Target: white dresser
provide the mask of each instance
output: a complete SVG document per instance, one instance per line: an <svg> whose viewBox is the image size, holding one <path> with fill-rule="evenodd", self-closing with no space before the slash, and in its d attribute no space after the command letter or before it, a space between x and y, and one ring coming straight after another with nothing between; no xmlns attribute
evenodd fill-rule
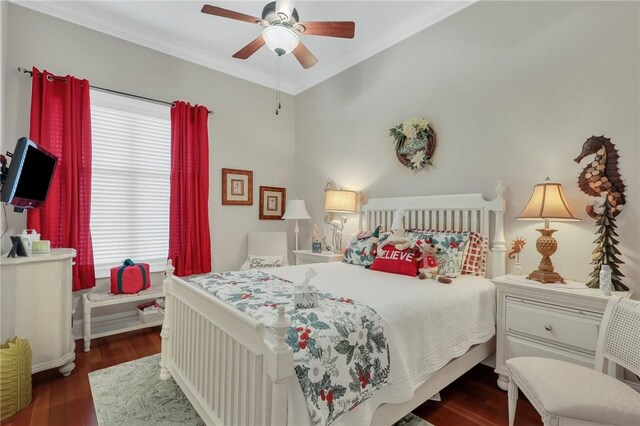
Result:
<svg viewBox="0 0 640 426"><path fill-rule="evenodd" d="M33 353L32 366L33 373L56 367L64 376L68 376L75 366L75 346L72 336L72 265L75 254L74 249L53 249L50 255L10 258L2 257L0 261L1 303L1 342L16 335L28 339Z"/></svg>
<svg viewBox="0 0 640 426"><path fill-rule="evenodd" d="M544 285L526 280L521 276L508 275L492 279L496 287L497 303L497 332L496 367L495 371L498 375L498 387L507 391L508 379L505 361L511 357L534 356L547 357L571 362L593 368L597 338L602 317L609 297L601 295L599 289L561 287L553 285ZM615 292L616 295L624 296L627 292Z"/></svg>
<svg viewBox="0 0 640 426"><path fill-rule="evenodd" d="M296 265L307 264L319 263L336 262L340 262L343 257L343 253L336 253L328 251L324 251L320 253L314 253L309 250L294 250L293 252L295 256L296 261Z"/></svg>

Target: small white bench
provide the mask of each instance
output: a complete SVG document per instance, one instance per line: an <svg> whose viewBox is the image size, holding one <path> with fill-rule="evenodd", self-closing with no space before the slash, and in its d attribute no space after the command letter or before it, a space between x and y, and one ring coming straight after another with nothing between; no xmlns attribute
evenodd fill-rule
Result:
<svg viewBox="0 0 640 426"><path fill-rule="evenodd" d="M138 316L113 323L91 327L91 314L93 309L108 306L139 301L152 300L163 297L162 286L158 286L147 289L135 294L114 294L107 292L103 292L87 293L83 294L83 307L84 311L83 322L84 352L90 351L90 343L92 339L108 336L140 329L162 325L163 320L153 321L145 323L139 320Z"/></svg>

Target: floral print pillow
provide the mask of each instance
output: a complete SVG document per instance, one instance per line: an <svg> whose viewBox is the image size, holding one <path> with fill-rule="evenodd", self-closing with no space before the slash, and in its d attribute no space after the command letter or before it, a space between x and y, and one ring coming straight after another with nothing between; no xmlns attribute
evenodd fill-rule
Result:
<svg viewBox="0 0 640 426"><path fill-rule="evenodd" d="M378 245L372 235L373 234L365 234L361 233L356 235L351 236L345 250L342 262L350 264L368 267L372 264L376 256L376 248ZM388 237L389 233L385 232L380 234L379 240L382 241Z"/></svg>
<svg viewBox="0 0 640 426"><path fill-rule="evenodd" d="M438 274L441 275L454 278L460 275L462 270L465 253L469 240L469 232L437 231L430 231L415 230L408 232L414 243L419 240L423 240L426 244L433 244L441 250L436 256L438 264Z"/></svg>

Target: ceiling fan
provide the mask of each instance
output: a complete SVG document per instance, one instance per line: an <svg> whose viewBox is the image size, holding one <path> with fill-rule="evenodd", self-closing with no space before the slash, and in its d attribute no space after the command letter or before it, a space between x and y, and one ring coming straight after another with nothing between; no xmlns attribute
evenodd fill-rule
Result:
<svg viewBox="0 0 640 426"><path fill-rule="evenodd" d="M355 30L355 23L351 21L308 21L300 22L298 12L294 7L295 1L278 0L268 3L264 8L260 18L210 5L204 5L200 12L217 16L258 24L264 28L261 35L233 55L236 59L247 59L265 45L277 55L281 56L291 52L305 69L312 67L318 62L316 58L299 39L300 34L345 38L353 39Z"/></svg>

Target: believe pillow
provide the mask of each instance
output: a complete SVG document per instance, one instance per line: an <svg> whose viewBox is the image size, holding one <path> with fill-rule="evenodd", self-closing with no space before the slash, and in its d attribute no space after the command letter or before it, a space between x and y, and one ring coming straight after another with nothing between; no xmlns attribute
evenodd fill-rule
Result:
<svg viewBox="0 0 640 426"><path fill-rule="evenodd" d="M250 255L248 260L249 264L249 269L259 269L264 268L279 267L283 266L284 260L284 255L274 256L264 256Z"/></svg>
<svg viewBox="0 0 640 426"><path fill-rule="evenodd" d="M373 270L416 277L418 268L416 258L416 253L414 249L397 250L393 245L386 245L382 250L378 247L378 255L373 262L369 270Z"/></svg>

